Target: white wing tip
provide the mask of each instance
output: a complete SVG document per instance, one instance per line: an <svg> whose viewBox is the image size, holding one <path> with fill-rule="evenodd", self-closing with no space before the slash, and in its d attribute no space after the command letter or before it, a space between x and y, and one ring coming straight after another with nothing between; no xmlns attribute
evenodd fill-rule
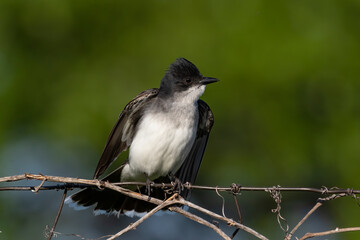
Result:
<svg viewBox="0 0 360 240"><path fill-rule="evenodd" d="M124 211L124 213L123 214L118 211L114 210L109 212L105 210L95 210L93 211L95 216L102 215L110 216L113 215L119 218L121 214L122 215L125 215L132 218L134 217L138 217L140 218L144 216L148 212L137 212L133 210L128 211Z"/></svg>
<svg viewBox="0 0 360 240"><path fill-rule="evenodd" d="M78 205L77 202L73 201L71 197L72 196L70 196L66 198L64 202L65 204L69 205L69 207L73 208L75 210L84 210L88 208L89 207L81 206L83 205Z"/></svg>
<svg viewBox="0 0 360 240"><path fill-rule="evenodd" d="M135 210L131 210L129 211L124 211L124 214L129 217L138 217L140 218L146 215L148 213L146 212L136 212Z"/></svg>

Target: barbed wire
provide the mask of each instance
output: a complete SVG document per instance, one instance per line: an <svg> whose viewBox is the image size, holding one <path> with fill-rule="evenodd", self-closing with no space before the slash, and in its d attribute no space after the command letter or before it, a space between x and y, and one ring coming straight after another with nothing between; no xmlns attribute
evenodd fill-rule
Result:
<svg viewBox="0 0 360 240"><path fill-rule="evenodd" d="M111 189L133 198L153 203L158 206L141 218L120 231L117 234L101 237L110 240L115 239L127 232L134 229L148 218L157 212L165 208L170 211L176 212L194 221L204 225L210 228L220 235L224 239L233 239L240 229L260 239L268 239L258 232L251 228L242 224L242 218L239 205L236 197L243 191L262 191L270 193L276 204L276 208L271 211L275 213L279 225L285 234L284 240L291 240L295 233L306 220L325 202L342 197L352 197L360 207L360 198L357 194L360 194L360 190L355 190L351 188L341 189L336 187L330 188L325 187L317 188L295 187L283 187L279 186L265 187L248 187L233 183L230 187L207 186L193 185L186 183L181 186L181 188L191 190L200 190L215 191L222 199L222 216L184 199L177 193L173 183L151 183L151 188L161 188L172 194L170 198L163 200L154 198L150 198L146 195L140 194L124 187L133 185L140 186L146 186L146 182L125 182L111 183L95 179L85 179L54 176L48 176L40 174L26 174L3 177L0 178L0 183L5 182L13 182L25 180L34 180L41 181L40 184L32 186L1 186L0 191L27 191L36 192L47 190L64 190L64 192L57 215L56 216L52 228L46 228L46 233L49 240L55 235L62 234L58 232L55 232L55 228L60 216L66 195L69 189L92 187L102 189ZM289 233L290 227L284 217L280 214L282 197L281 192L294 191L318 193L325 197L319 198L313 207L296 225ZM233 194L237 212L239 217L239 221L235 221L225 216L224 209L225 201L219 192L229 192ZM317 236L322 236L345 232L360 231L360 227L351 227L349 228L338 228L322 232L306 234L299 239L305 239ZM180 206L186 206L211 217L214 221L212 223L199 216L184 210ZM225 222L229 227L233 227L236 229L230 237L221 230L218 225L218 221ZM82 239L86 239L77 234L63 234L69 236L76 236ZM44 185L46 182L61 183L54 185Z"/></svg>
<svg viewBox="0 0 360 240"><path fill-rule="evenodd" d="M59 190L81 188L79 189L86 188L92 185L88 183L96 182L101 185L102 180L87 180L87 182L80 183L76 183L70 182L61 184L46 186L41 185L37 186L16 186L0 187L0 191L9 191L13 190L18 191L29 191L50 190ZM208 186L193 185L189 183L184 183L182 187L189 190L206 190L231 192L235 194L240 193L244 191L261 191L270 192L275 186L267 187L256 187L242 186L238 184L233 183L230 187ZM282 192L291 191L320 193L324 195L327 194L339 194L344 193L348 195L355 195L360 194L360 190L356 190L352 188L339 188L335 187L329 188L323 186L319 188L301 187L282 187L278 184L276 187L277 190ZM39 178L45 177L45 175L39 174L34 174L24 173L26 174L17 175L6 177L1 177L0 182L11 182L18 181L26 179L31 180L39 180ZM113 185L118 186L124 187L129 186L146 186L147 182L112 182ZM174 184L168 183L152 183L149 185L153 188L172 188ZM67 178L70 179L75 179L84 180L86 179L74 178ZM360 201L360 197L356 197L357 201Z"/></svg>

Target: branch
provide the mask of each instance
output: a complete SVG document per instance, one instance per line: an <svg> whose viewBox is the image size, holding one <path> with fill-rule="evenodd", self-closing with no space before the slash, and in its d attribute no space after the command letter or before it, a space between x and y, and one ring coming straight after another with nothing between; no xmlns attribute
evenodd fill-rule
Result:
<svg viewBox="0 0 360 240"><path fill-rule="evenodd" d="M212 229L225 239L227 240L231 240L231 238L230 238L219 228L213 224L196 215L186 211L181 208L175 207L169 207L169 210L172 211L176 212L192 220L208 227Z"/></svg>
<svg viewBox="0 0 360 240"><path fill-rule="evenodd" d="M170 200L172 200L177 197L177 194L175 194L173 195L165 201L150 211L145 215L139 219L134 223L129 224L128 227L125 228L116 234L108 238L107 239L107 240L111 240L115 239L128 231L136 229L136 227L146 220L148 218L160 210L174 203Z"/></svg>
<svg viewBox="0 0 360 240"><path fill-rule="evenodd" d="M298 228L308 219L310 215L314 212L321 206L322 206L322 203L321 202L317 202L313 208L307 213L291 231L285 238L285 240L290 240L293 235Z"/></svg>
<svg viewBox="0 0 360 240"><path fill-rule="evenodd" d="M352 227L348 228L335 228L337 229L322 232L312 233L307 233L301 238L298 240L304 240L310 238L322 236L333 234L346 232L359 231L360 231L360 227Z"/></svg>
<svg viewBox="0 0 360 240"><path fill-rule="evenodd" d="M299 222L291 231L290 233L285 236L284 240L290 240L293 235L298 228L310 217L310 215L314 213L318 208L322 206L324 202L336 199L342 197L348 196L348 193L342 193L340 194L334 194L328 197L324 198L319 198L317 202L314 206ZM353 198L357 199L357 197L350 193L350 194Z"/></svg>
<svg viewBox="0 0 360 240"><path fill-rule="evenodd" d="M190 202L182 199L183 200L179 200L179 203L186 206L190 207L201 212L214 218L218 219L227 223L227 225L232 226L234 226L247 232L251 234L260 239L266 240L268 239L254 230L250 228L231 219L227 218L215 213L208 210ZM172 209L170 208L169 208L170 210Z"/></svg>
<svg viewBox="0 0 360 240"><path fill-rule="evenodd" d="M168 199L149 212L134 223L132 223L127 227L116 234L107 239L107 240L111 240L115 239L125 233L129 231L134 229L148 218L160 210L171 205L181 203L178 201L174 201L174 199L179 195L175 194ZM213 224L201 218L182 209L174 208L172 208L172 211L175 211L192 220L211 228L221 236L222 238L227 240L231 240L224 232Z"/></svg>
<svg viewBox="0 0 360 240"><path fill-rule="evenodd" d="M50 230L48 238L48 240L52 240L51 239L53 236L55 228L59 219L60 215L61 214L64 203L67 193L67 189L65 189L61 201L58 211L58 212L55 218L54 223L51 229ZM44 182L43 180L42 185Z"/></svg>

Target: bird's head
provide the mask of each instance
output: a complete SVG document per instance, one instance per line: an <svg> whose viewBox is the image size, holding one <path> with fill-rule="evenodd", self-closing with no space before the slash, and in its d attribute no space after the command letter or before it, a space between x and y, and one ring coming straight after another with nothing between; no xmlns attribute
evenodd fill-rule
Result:
<svg viewBox="0 0 360 240"><path fill-rule="evenodd" d="M196 66L192 63L184 58L179 58L171 64L169 68L166 72L161 82L159 94L165 97L173 96L177 94L184 96L191 94L191 96L197 99L203 94L206 85L217 81L219 80L215 78L207 77L202 76L200 72Z"/></svg>

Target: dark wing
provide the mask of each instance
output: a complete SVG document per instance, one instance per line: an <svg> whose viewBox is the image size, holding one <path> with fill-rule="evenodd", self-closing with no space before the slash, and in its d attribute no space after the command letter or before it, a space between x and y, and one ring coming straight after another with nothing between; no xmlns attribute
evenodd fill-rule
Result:
<svg viewBox="0 0 360 240"><path fill-rule="evenodd" d="M207 143L210 131L213 125L214 121L213 115L211 111L209 106L202 100L198 100L199 118L198 129L196 138L193 146L189 154L180 168L175 175L182 183L188 182L192 184L194 183L197 176L202 159ZM181 194L186 198L188 193L187 189Z"/></svg>
<svg viewBox="0 0 360 240"><path fill-rule="evenodd" d="M118 120L112 130L108 138L105 148L99 161L97 167L95 171L94 178L98 178L110 165L117 157L121 152L126 150L130 145L133 139L136 129L137 124L141 118L144 107L145 106L150 103L152 99L158 95L159 89L154 88L142 92L138 95L130 102L126 105L124 109L120 115Z"/></svg>

